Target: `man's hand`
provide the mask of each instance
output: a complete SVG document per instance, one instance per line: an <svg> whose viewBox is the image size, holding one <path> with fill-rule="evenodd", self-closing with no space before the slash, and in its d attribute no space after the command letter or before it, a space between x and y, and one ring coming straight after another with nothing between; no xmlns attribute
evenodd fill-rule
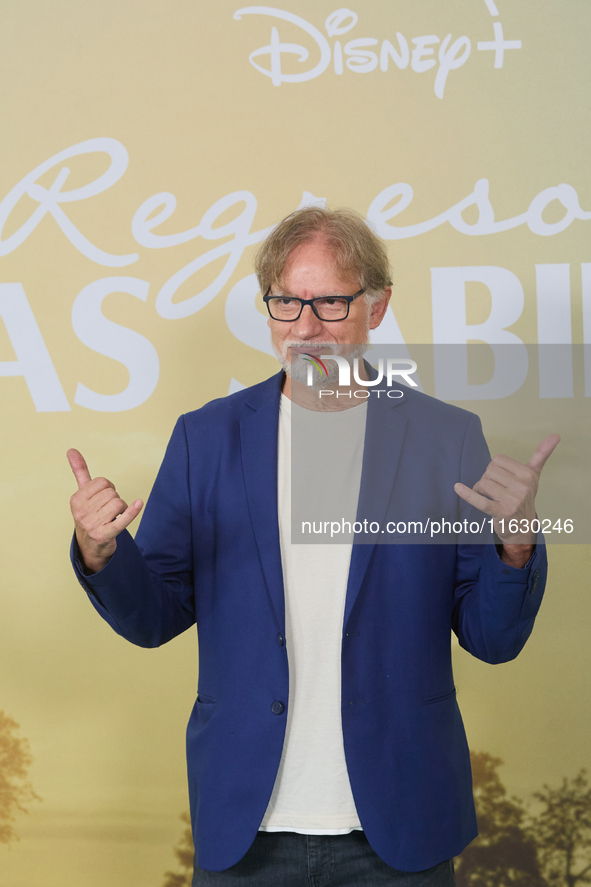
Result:
<svg viewBox="0 0 591 887"><path fill-rule="evenodd" d="M536 534L531 532L531 525L536 516L535 501L541 472L548 458L560 441L559 434L551 434L543 440L525 465L505 455L496 455L489 464L483 476L472 489L460 483L455 484L454 489L462 499L493 518L496 533L503 543L502 559L512 566L523 567L531 555L536 541ZM510 533L509 521L516 521L520 532Z"/></svg>
<svg viewBox="0 0 591 887"><path fill-rule="evenodd" d="M103 568L116 550L116 537L137 517L143 506L142 500L137 499L129 506L119 497L113 484L105 478L100 477L92 479L83 456L74 448L67 451L67 458L78 483L78 491L71 497L70 505L76 528L76 537L85 565L90 572L95 573Z"/></svg>

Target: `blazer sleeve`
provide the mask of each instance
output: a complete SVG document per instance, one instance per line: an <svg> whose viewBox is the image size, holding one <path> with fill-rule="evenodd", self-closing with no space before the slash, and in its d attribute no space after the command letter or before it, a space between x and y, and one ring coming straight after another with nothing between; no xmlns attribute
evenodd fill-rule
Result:
<svg viewBox="0 0 591 887"><path fill-rule="evenodd" d="M97 573L86 576L74 536L71 554L73 565L78 579L96 610L118 634L135 644L146 647L159 646L181 633L195 623L192 552L192 528L190 501L188 451L184 421L182 417L177 422L149 499L135 541L126 530L117 537L117 549L107 565Z"/></svg>
<svg viewBox="0 0 591 887"><path fill-rule="evenodd" d="M452 626L461 646L483 661L494 663L509 661L518 655L531 633L536 615L540 606L547 576L547 559L544 538L540 532L532 557L521 570L501 561L492 537L484 544L460 544L457 548L456 571L452 619ZM462 482L472 487L482 475L490 457L478 417L473 416L467 428L462 455ZM462 517L482 519L483 513L474 510L462 500L460 510Z"/></svg>

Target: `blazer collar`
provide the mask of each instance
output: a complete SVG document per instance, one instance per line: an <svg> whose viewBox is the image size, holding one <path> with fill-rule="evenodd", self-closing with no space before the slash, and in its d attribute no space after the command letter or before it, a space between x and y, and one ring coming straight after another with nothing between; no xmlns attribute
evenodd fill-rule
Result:
<svg viewBox="0 0 591 887"><path fill-rule="evenodd" d="M246 397L247 411L240 424L242 465L253 530L269 594L277 620L278 630L284 633L285 619L284 588L279 535L277 485L278 455L278 423L281 392L284 375L281 370L278 374L248 390ZM395 409L406 400L403 389L403 397L396 399L388 398L385 392L378 398L375 393L369 396L358 516L371 518L381 525L387 512L402 449L408 420L403 412ZM346 626L363 582L376 542L371 540L353 544L347 588L344 621ZM372 375L376 371L368 367Z"/></svg>

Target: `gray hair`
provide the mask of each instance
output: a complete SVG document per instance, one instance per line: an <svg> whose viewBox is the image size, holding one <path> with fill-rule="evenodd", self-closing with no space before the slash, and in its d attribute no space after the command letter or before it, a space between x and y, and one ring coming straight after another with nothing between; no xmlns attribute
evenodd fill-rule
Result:
<svg viewBox="0 0 591 887"><path fill-rule="evenodd" d="M295 248L318 237L322 238L333 253L337 267L344 273L349 273L358 278L360 286L366 290L369 304L377 300L392 282L388 256L384 243L367 224L361 215L351 209L339 208L332 210L314 206L296 210L280 222L262 244L255 258L254 266L261 292L265 293L271 285L280 283L289 256Z"/></svg>

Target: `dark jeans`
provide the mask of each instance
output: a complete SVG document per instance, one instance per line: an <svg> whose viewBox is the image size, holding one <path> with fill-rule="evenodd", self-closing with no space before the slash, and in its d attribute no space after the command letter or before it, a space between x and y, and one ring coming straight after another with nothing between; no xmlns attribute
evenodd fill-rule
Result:
<svg viewBox="0 0 591 887"><path fill-rule="evenodd" d="M253 844L244 857L232 867L220 872L201 871L196 864L192 887L244 887L331 887L384 887L391 884L397 887L454 887L453 860L448 860L426 870L417 872L403 872L388 866L372 849L363 832L354 831L344 835L305 835L289 832L259 832Z"/></svg>

